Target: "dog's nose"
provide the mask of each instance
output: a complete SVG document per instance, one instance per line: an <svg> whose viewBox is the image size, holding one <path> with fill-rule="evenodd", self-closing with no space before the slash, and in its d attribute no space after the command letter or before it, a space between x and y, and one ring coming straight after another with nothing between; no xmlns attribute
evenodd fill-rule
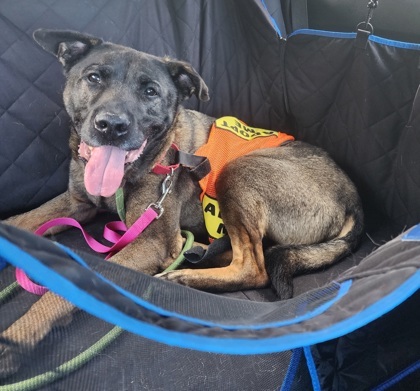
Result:
<svg viewBox="0 0 420 391"><path fill-rule="evenodd" d="M123 114L118 114L120 115L109 113L100 113L95 116L94 122L94 128L100 132L105 133L113 137L119 137L125 135L128 131L130 125L130 121L127 115Z"/></svg>

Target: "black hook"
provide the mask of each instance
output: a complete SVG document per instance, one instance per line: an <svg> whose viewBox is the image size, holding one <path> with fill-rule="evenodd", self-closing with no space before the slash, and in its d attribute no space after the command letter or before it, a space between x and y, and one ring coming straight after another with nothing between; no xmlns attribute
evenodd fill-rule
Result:
<svg viewBox="0 0 420 391"><path fill-rule="evenodd" d="M366 48L368 38L370 34L373 34L373 27L370 22L373 16L373 10L378 7L379 0L369 0L367 5L368 11L366 19L364 22L360 22L357 26L357 34L355 43L356 47L362 48Z"/></svg>
<svg viewBox="0 0 420 391"><path fill-rule="evenodd" d="M365 22L365 29L367 29L369 25L372 29L372 33L373 31L373 29L371 24L370 23L371 20L373 16L373 10L378 7L379 0L369 0L368 5L367 3L368 13Z"/></svg>

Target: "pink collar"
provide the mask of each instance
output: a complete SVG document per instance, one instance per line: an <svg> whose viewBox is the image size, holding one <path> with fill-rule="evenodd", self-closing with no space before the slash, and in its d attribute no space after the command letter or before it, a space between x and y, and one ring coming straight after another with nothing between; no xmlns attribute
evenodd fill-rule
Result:
<svg viewBox="0 0 420 391"><path fill-rule="evenodd" d="M173 165L165 166L159 163L158 163L152 168L152 172L159 175L166 175L170 174L174 171L179 168L180 164L181 163L177 163ZM172 143L170 147L171 148L177 152L179 152L179 148L176 144Z"/></svg>

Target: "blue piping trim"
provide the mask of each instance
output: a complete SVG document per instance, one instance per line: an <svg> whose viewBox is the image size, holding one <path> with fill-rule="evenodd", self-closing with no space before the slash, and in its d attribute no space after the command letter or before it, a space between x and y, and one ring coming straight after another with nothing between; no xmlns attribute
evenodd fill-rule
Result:
<svg viewBox="0 0 420 391"><path fill-rule="evenodd" d="M369 35L369 40L377 43L389 46L406 49L415 50L420 50L420 44L406 42L387 39L373 35L371 35L370 37Z"/></svg>
<svg viewBox="0 0 420 391"><path fill-rule="evenodd" d="M303 349L305 356L309 373L310 373L313 389L313 391L321 391L321 388L316 368L315 364L310 347L306 345Z"/></svg>
<svg viewBox="0 0 420 391"><path fill-rule="evenodd" d="M405 378L414 372L420 369L420 360L419 360L414 363L391 378L379 385L372 389L372 391L383 391L397 384Z"/></svg>
<svg viewBox="0 0 420 391"><path fill-rule="evenodd" d="M293 350L292 355L287 372L285 377L280 391L291 391L291 389L301 360L303 349L301 348L297 348Z"/></svg>
<svg viewBox="0 0 420 391"><path fill-rule="evenodd" d="M193 323L209 327L219 327L228 330L259 330L267 328L280 327L298 323L312 318L319 315L325 311L347 294L352 284L351 280L345 281L341 284L335 297L319 306L313 310L308 312L303 315L297 316L293 318L282 321L266 323L257 325L229 325L208 321L177 313L172 311L166 310L158 306L152 304L127 291L98 273L91 270L87 263L79 256L68 248L57 243L58 246L77 262L93 272L98 277L110 285L120 293L142 307L155 312L163 316L172 317L184 320ZM36 276L35 279L40 280Z"/></svg>
<svg viewBox="0 0 420 391"><path fill-rule="evenodd" d="M406 233L402 236L401 240L404 241L420 241L420 224L417 224L417 225L413 227Z"/></svg>
<svg viewBox="0 0 420 391"><path fill-rule="evenodd" d="M357 33L338 32L334 32L322 30L306 29L299 29L290 34L289 38L293 36L300 35L307 35L327 37L333 38L352 39L356 39ZM373 42L381 44L388 46L406 49L415 50L420 50L420 44L406 42L393 40L384 38L374 35L370 35L368 39Z"/></svg>
<svg viewBox="0 0 420 391"><path fill-rule="evenodd" d="M6 252L13 260L13 264L26 269L29 264L36 264L39 272L37 276L39 283L44 284L48 281L50 287L55 293L72 292L71 302L80 308L106 321L119 326L132 333L172 346L207 352L244 355L273 353L316 344L340 337L368 324L396 307L417 291L420 285L420 274L419 270L404 282L394 291L358 313L342 321L319 330L303 333L289 334L279 337L254 339L209 337L168 330L131 318L110 306L93 297L74 285L57 273L53 273L54 278L50 280L51 270L25 252L4 239L0 237L0 249Z"/></svg>
<svg viewBox="0 0 420 391"><path fill-rule="evenodd" d="M289 35L289 38L296 35L310 35L326 37L337 38L353 39L356 38L357 33L336 32L327 31L323 30L305 29L300 29L293 32Z"/></svg>

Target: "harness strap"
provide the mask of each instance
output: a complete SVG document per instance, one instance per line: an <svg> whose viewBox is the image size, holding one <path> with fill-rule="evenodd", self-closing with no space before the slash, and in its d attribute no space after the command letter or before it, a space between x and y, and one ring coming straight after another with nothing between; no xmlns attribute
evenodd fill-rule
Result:
<svg viewBox="0 0 420 391"><path fill-rule="evenodd" d="M177 151L177 159L180 165L189 168L189 171L192 175L194 179L198 181L202 179L211 172L210 160L206 157L200 156L193 154L188 153L181 151Z"/></svg>
<svg viewBox="0 0 420 391"><path fill-rule="evenodd" d="M170 165L166 166L159 163L152 168L152 172L159 175L166 175L170 174L181 166L188 168L193 177L198 181L205 177L211 170L209 161L207 157L200 156L185 152L180 150L178 146L173 143L170 147L175 150L175 159L177 163Z"/></svg>
<svg viewBox="0 0 420 391"><path fill-rule="evenodd" d="M197 264L204 261L213 259L217 256L227 251L232 249L230 239L228 235L223 236L223 237L216 239L211 242L206 250L200 246L196 246L191 248L184 253L184 256L187 261L193 264Z"/></svg>

